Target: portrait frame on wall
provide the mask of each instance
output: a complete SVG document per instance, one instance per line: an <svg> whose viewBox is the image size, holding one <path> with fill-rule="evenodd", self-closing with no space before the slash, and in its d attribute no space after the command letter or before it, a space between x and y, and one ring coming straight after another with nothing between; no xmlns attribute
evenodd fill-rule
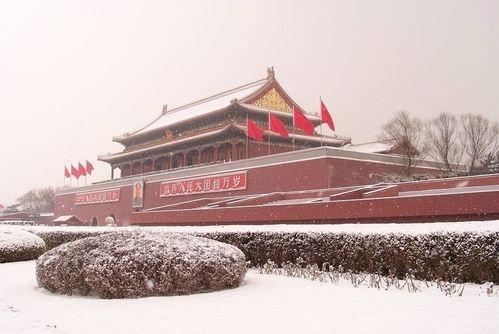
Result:
<svg viewBox="0 0 499 334"><path fill-rule="evenodd" d="M132 191L132 208L141 208L143 207L144 199L144 181L142 180L137 180L133 182Z"/></svg>

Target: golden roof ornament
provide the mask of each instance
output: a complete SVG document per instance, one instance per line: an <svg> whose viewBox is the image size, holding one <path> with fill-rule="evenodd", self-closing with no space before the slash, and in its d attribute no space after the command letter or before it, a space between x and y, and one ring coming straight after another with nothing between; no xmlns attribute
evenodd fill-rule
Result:
<svg viewBox="0 0 499 334"><path fill-rule="evenodd" d="M274 87L257 100L253 104L253 105L266 109L280 111L291 112L292 108L280 95L275 88Z"/></svg>
<svg viewBox="0 0 499 334"><path fill-rule="evenodd" d="M271 66L267 68L267 77L268 79L272 79L276 77L275 76L274 68L275 67Z"/></svg>

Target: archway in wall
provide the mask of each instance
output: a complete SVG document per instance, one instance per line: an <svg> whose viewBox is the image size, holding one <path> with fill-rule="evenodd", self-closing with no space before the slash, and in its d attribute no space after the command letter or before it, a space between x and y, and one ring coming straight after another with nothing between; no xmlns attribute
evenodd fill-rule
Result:
<svg viewBox="0 0 499 334"><path fill-rule="evenodd" d="M96 217L93 217L91 220L91 226L98 226L98 222Z"/></svg>

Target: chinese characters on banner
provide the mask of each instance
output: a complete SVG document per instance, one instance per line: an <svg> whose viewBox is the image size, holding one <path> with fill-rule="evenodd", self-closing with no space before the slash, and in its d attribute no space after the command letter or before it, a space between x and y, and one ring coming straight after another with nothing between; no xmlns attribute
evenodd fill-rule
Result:
<svg viewBox="0 0 499 334"><path fill-rule="evenodd" d="M79 205L110 202L115 202L119 201L120 195L120 189L111 189L109 190L105 190L93 192L85 193L80 193L75 195L75 205Z"/></svg>
<svg viewBox="0 0 499 334"><path fill-rule="evenodd" d="M247 179L246 171L242 172L228 174L217 175L171 181L161 183L160 188L160 197L164 197L196 194L217 192L238 190L242 190L246 189Z"/></svg>

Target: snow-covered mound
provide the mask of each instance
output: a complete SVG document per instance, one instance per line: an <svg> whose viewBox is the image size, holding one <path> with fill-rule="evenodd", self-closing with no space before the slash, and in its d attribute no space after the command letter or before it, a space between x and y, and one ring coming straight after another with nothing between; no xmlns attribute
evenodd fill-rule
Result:
<svg viewBox="0 0 499 334"><path fill-rule="evenodd" d="M36 271L38 285L51 291L63 294L76 294L97 296L103 298L131 298L151 296L176 295L213 291L240 286L246 272L245 255L236 247L209 239L177 234L138 232L116 232L108 234L87 238L63 244L47 252L37 260Z"/></svg>
<svg viewBox="0 0 499 334"><path fill-rule="evenodd" d="M0 263L7 262L32 260L38 258L45 250L45 243L41 238L29 232L16 228L0 227Z"/></svg>

